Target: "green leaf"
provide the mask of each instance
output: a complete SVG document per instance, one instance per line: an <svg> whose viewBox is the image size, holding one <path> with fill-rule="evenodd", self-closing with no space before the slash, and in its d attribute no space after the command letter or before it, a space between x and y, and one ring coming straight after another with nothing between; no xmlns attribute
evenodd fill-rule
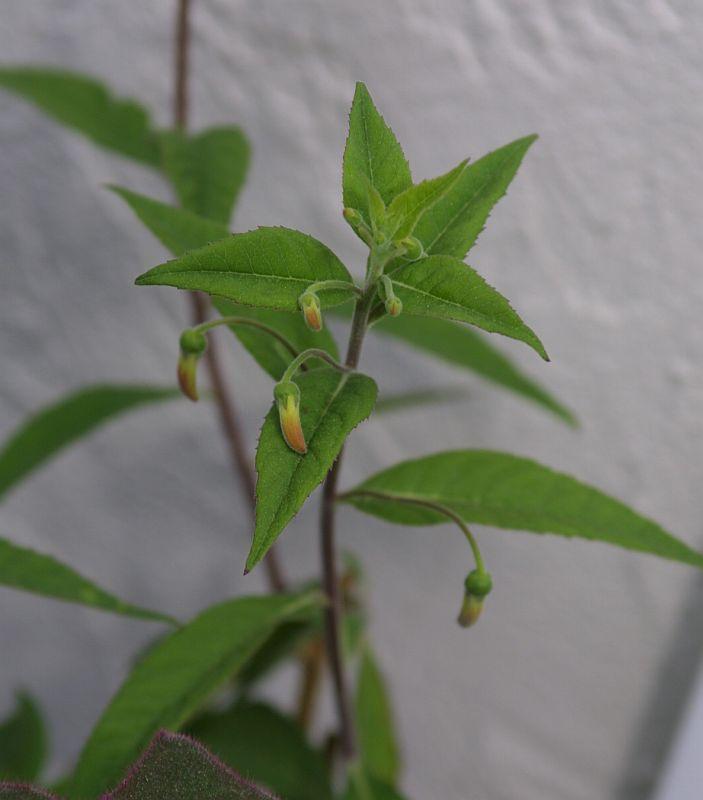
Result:
<svg viewBox="0 0 703 800"><path fill-rule="evenodd" d="M422 243L428 255L441 254L463 259L474 244L484 225L493 207L505 193L530 145L537 139L532 135L517 140L488 154L465 169L459 178L444 195L422 218L413 233Z"/></svg>
<svg viewBox="0 0 703 800"><path fill-rule="evenodd" d="M54 456L61 450L119 414L137 407L178 397L176 390L156 387L105 384L85 388L67 396L34 414L13 433L0 451L0 497L29 474Z"/></svg>
<svg viewBox="0 0 703 800"><path fill-rule="evenodd" d="M370 414L376 399L377 387L373 380L359 373L340 373L330 368L322 368L300 374L296 379L301 391L301 418L308 449L306 455L301 455L288 448L281 434L277 408L275 402L266 418L260 434L256 458L256 468L258 475L256 490L256 522L252 546L247 561L247 571L252 569L262 558L314 489L322 482L338 455L348 434Z"/></svg>
<svg viewBox="0 0 703 800"><path fill-rule="evenodd" d="M387 206L395 197L413 184L407 161L395 136L376 109L364 83L357 83L349 120L349 131L343 159L343 205L359 210L370 223L370 210L368 204L367 186L369 182L377 191Z"/></svg>
<svg viewBox="0 0 703 800"><path fill-rule="evenodd" d="M573 414L544 389L521 372L510 360L483 337L472 329L447 320L406 316L396 318L384 317L375 324L371 331L395 338L437 357L451 364L474 372L497 385L524 397L555 414L572 426L577 425ZM386 398L381 397L377 406L378 411Z"/></svg>
<svg viewBox="0 0 703 800"><path fill-rule="evenodd" d="M180 255L188 251L203 247L213 242L228 238L232 235L225 225L206 219L191 212L147 197L118 186L112 185L107 187L126 202L138 218L153 235L174 255Z"/></svg>
<svg viewBox="0 0 703 800"><path fill-rule="evenodd" d="M104 796L102 800L206 800L276 800L272 795L260 789L221 763L198 743L186 737L162 731L153 740L144 754L132 767L124 780L115 790Z"/></svg>
<svg viewBox="0 0 703 800"><path fill-rule="evenodd" d="M38 778L45 763L47 752L47 737L44 722L35 701L28 694L19 693L16 699L16 709L10 717L0 724L0 781L7 780L32 781Z"/></svg>
<svg viewBox="0 0 703 800"><path fill-rule="evenodd" d="M247 140L240 128L228 126L207 129L194 136L187 136L180 132L174 131L162 135L164 167L176 190L179 199L183 207L203 217L227 225L230 220L234 206L245 180L250 160L250 148Z"/></svg>
<svg viewBox="0 0 703 800"><path fill-rule="evenodd" d="M638 514L619 501L567 475L554 471L531 460L503 453L477 450L460 450L441 453L402 463L376 474L343 497L361 510L392 522L409 525L422 525L443 522L447 519L436 512L412 503L428 501L446 506L466 521L503 528L555 534L604 542L703 568L703 556L669 534L656 523Z"/></svg>
<svg viewBox="0 0 703 800"><path fill-rule="evenodd" d="M234 235L155 267L137 279L137 285L165 285L183 289L202 291L248 305L297 312L299 296L311 283L324 280L353 281L342 262L324 244L301 232L281 227L263 227L246 233ZM320 292L321 305L328 306L346 302L349 298L349 291L334 289Z"/></svg>
<svg viewBox="0 0 703 800"><path fill-rule="evenodd" d="M180 624L170 616L129 604L102 589L69 567L52 557L12 543L0 537L0 585L121 615L139 619L166 622L173 625Z"/></svg>
<svg viewBox="0 0 703 800"><path fill-rule="evenodd" d="M0 800L59 800L55 796L50 794L39 787L35 787L22 783L0 783Z"/></svg>
<svg viewBox="0 0 703 800"><path fill-rule="evenodd" d="M545 360L549 360L542 344L532 330L525 325L506 299L470 267L461 261L449 256L429 256L401 267L393 275L394 290L403 303L403 310L406 314L443 318L471 324L489 332L495 332L528 344Z"/></svg>
<svg viewBox="0 0 703 800"><path fill-rule="evenodd" d="M375 407L375 413L388 413L426 405L435 405L467 398L467 393L462 387L446 387L435 389L422 389L408 392L384 393L379 397Z"/></svg>
<svg viewBox="0 0 703 800"><path fill-rule="evenodd" d="M139 755L155 732L162 727L176 729L183 725L210 693L238 671L279 625L292 619L304 618L319 607L321 600L317 592L294 596L281 595L239 598L209 608L157 646L134 668L101 717L82 751L72 782L71 797L84 799L93 798L117 781L130 763Z"/></svg>
<svg viewBox="0 0 703 800"><path fill-rule="evenodd" d="M304 621L294 621L285 623L278 626L265 642L242 667L237 676L237 687L241 693L246 694L263 679L284 662L294 658L303 644L320 633L321 619L313 617Z"/></svg>
<svg viewBox="0 0 703 800"><path fill-rule="evenodd" d="M355 708L360 756L366 772L380 781L394 786L397 781L400 767L400 761L394 728L392 711L387 691L383 677L367 644L363 651L358 678Z"/></svg>
<svg viewBox="0 0 703 800"><path fill-rule="evenodd" d="M205 713L194 720L187 731L229 766L257 783L275 792L288 800L332 800L329 774L322 754L311 748L297 724L271 707L261 703L240 703L223 712Z"/></svg>
<svg viewBox="0 0 703 800"><path fill-rule="evenodd" d="M363 769L357 767L350 771L349 781L346 792L344 796L344 800L403 800L405 799L390 786L371 775L366 774Z"/></svg>
<svg viewBox="0 0 703 800"><path fill-rule="evenodd" d="M310 348L320 348L325 350L338 361L339 355L337 345L330 331L326 328L319 332L313 332L306 325L301 311L296 313L263 309L253 309L214 296L213 305L222 316L236 316L250 318L263 323L277 331L288 340L298 353ZM274 337L262 330L244 325L233 325L229 328L237 338L266 372L275 380L279 380L293 357L289 351Z"/></svg>
<svg viewBox="0 0 703 800"><path fill-rule="evenodd" d="M459 180L468 160L464 160L456 167L445 174L436 178L424 181L410 187L394 198L387 210L386 226L384 230L388 237L397 240L410 236L420 220L450 189Z"/></svg>
<svg viewBox="0 0 703 800"><path fill-rule="evenodd" d="M58 69L35 67L7 67L0 69L0 86L35 104L45 113L57 121L79 132L100 146L154 167L160 167L160 150L156 133L152 128L146 109L134 100L115 98L102 83L90 77Z"/></svg>

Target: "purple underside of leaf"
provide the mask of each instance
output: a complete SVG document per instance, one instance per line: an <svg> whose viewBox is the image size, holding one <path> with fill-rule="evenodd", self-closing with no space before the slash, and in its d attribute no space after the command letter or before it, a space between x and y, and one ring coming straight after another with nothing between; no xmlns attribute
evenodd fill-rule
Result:
<svg viewBox="0 0 703 800"><path fill-rule="evenodd" d="M132 766L123 781L111 792L104 795L101 800L198 800L205 798L216 798L220 800L279 800L276 796L256 786L224 764L199 743L190 737L161 730L154 738L142 755Z"/></svg>
<svg viewBox="0 0 703 800"><path fill-rule="evenodd" d="M25 783L0 782L0 800L60 800L57 796L51 794L38 787Z"/></svg>

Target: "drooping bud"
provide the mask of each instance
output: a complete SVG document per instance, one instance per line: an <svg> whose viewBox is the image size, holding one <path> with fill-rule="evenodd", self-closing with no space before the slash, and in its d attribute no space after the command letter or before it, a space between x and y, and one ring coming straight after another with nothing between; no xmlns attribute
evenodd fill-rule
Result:
<svg viewBox="0 0 703 800"><path fill-rule="evenodd" d="M401 300L398 297L394 296L393 297L385 301L385 307L386 311L390 316L395 317L399 316L402 311L403 305Z"/></svg>
<svg viewBox="0 0 703 800"><path fill-rule="evenodd" d="M410 236L400 241L400 245L405 249L405 256L411 260L417 260L423 255L424 249L422 243L417 238Z"/></svg>
<svg viewBox="0 0 703 800"><path fill-rule="evenodd" d="M349 207L345 207L343 210L343 215L346 221L354 228L358 227L362 220L361 214L356 209Z"/></svg>
<svg viewBox="0 0 703 800"><path fill-rule="evenodd" d="M278 406L280 424L283 437L290 448L298 453L304 454L308 451L300 419L300 392L298 386L290 381L277 383L273 392Z"/></svg>
<svg viewBox="0 0 703 800"><path fill-rule="evenodd" d="M207 348L207 340L205 335L196 329L186 329L180 337L180 354L177 373L179 386L183 394L194 402L198 400L197 381L197 363Z"/></svg>
<svg viewBox="0 0 703 800"><path fill-rule="evenodd" d="M463 627L469 627L476 623L479 618L483 608L484 603L484 599L490 592L492 588L492 580L490 574L484 571L474 570L466 577L465 586L464 598L457 622Z"/></svg>
<svg viewBox="0 0 703 800"><path fill-rule="evenodd" d="M303 312L305 322L308 328L315 332L322 331L323 323L320 302L318 297L314 292L306 291L299 297L299 304Z"/></svg>

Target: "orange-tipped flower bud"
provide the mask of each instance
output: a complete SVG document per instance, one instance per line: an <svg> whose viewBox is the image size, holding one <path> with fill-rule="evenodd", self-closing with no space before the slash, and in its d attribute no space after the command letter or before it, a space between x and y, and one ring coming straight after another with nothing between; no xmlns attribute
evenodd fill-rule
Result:
<svg viewBox="0 0 703 800"><path fill-rule="evenodd" d="M195 403L199 398L197 387L197 365L200 358L207 348L207 340L204 334L194 329L188 329L182 333L180 340L180 355L178 363L178 383L183 394Z"/></svg>
<svg viewBox="0 0 703 800"><path fill-rule="evenodd" d="M299 300L299 304L303 312L305 322L308 328L315 332L321 331L323 326L323 322L320 303L318 297L314 292L306 291L301 296Z"/></svg>
<svg viewBox="0 0 703 800"><path fill-rule="evenodd" d="M489 573L484 571L474 570L467 576L465 583L465 590L463 603L457 621L463 627L469 627L476 623L480 616L484 605L484 599L490 592L492 588L492 579Z"/></svg>
<svg viewBox="0 0 703 800"><path fill-rule="evenodd" d="M402 301L398 297L394 296L385 302L385 307L386 311L390 316L395 317L399 316L401 314L403 306Z"/></svg>
<svg viewBox="0 0 703 800"><path fill-rule="evenodd" d="M307 448L300 418L300 392L298 386L292 382L278 383L273 391L278 407L281 431L286 442L291 449L300 454L306 454Z"/></svg>
<svg viewBox="0 0 703 800"><path fill-rule="evenodd" d="M402 240L400 244L405 250L405 256L411 260L418 260L423 254L424 250L421 242L416 238L411 236Z"/></svg>

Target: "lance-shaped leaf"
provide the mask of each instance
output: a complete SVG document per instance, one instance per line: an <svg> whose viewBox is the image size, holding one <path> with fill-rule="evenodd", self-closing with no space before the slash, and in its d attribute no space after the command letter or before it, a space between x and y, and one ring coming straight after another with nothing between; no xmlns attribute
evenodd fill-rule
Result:
<svg viewBox="0 0 703 800"><path fill-rule="evenodd" d="M275 800L274 796L253 784L248 778L244 778L226 766L197 742L185 736L161 731L155 737L143 755L131 768L122 783L113 791L104 796L103 800L234 800Z"/></svg>
<svg viewBox="0 0 703 800"><path fill-rule="evenodd" d="M178 625L177 621L167 615L129 604L102 589L66 565L52 557L12 543L0 537L0 586L16 589L121 615L139 619L166 622L173 625Z"/></svg>
<svg viewBox="0 0 703 800"><path fill-rule="evenodd" d="M100 146L154 167L159 167L161 158L157 134L153 130L146 109L134 100L115 98L101 82L84 75L57 69L36 67L7 67L0 70L0 86L33 103L53 119L79 132Z"/></svg>
<svg viewBox="0 0 703 800"><path fill-rule="evenodd" d="M461 261L449 256L431 256L403 266L393 274L393 286L398 297L402 300L404 314L443 318L471 324L489 332L494 332L524 342L534 349L543 359L548 360L545 349L533 331L523 322L504 297L470 267Z"/></svg>
<svg viewBox="0 0 703 800"><path fill-rule="evenodd" d="M261 703L239 703L222 712L210 712L199 715L186 730L229 766L262 786L275 792L287 800L332 800L329 774L323 755L309 745L300 727L292 720L271 707Z"/></svg>
<svg viewBox="0 0 703 800"><path fill-rule="evenodd" d="M370 182L387 206L396 195L413 185L407 161L395 136L375 107L367 89L363 83L357 83L349 119L349 132L343 158L343 200L345 206L358 210L370 222L367 187Z"/></svg>
<svg viewBox="0 0 703 800"><path fill-rule="evenodd" d="M297 353L312 348L320 348L325 350L338 361L339 357L337 345L330 331L326 328L318 332L311 331L305 323L302 313L298 313L258 309L236 304L218 297L213 297L213 305L222 316L237 316L261 322L277 332L286 339ZM231 331L265 371L278 381L294 356L278 339L258 328L239 324L229 326Z"/></svg>
<svg viewBox="0 0 703 800"><path fill-rule="evenodd" d="M362 768L357 766L350 772L348 784L343 800L405 800L393 787L369 774Z"/></svg>
<svg viewBox="0 0 703 800"><path fill-rule="evenodd" d="M477 239L493 207L505 193L527 150L537 137L532 135L520 139L490 153L479 160L467 166L458 179L421 219L413 232L422 243L427 254L444 254L463 259Z"/></svg>
<svg viewBox="0 0 703 800"><path fill-rule="evenodd" d="M467 398L467 393L462 387L446 387L434 389L431 388L405 392L391 393L382 393L375 406L375 413L390 413L427 405L436 405L460 400Z"/></svg>
<svg viewBox="0 0 703 800"><path fill-rule="evenodd" d="M157 387L121 385L96 385L73 393L46 407L32 416L11 435L0 451L0 496L64 448L116 416L130 409L178 397L176 390Z"/></svg>
<svg viewBox="0 0 703 800"><path fill-rule="evenodd" d="M396 318L384 317L375 324L371 331L397 339L411 346L443 360L450 364L473 372L488 380L537 404L555 414L572 426L577 425L574 416L568 409L543 388L520 371L511 360L487 341L485 337L470 328L447 320L406 316ZM383 396L376 407L379 411Z"/></svg>
<svg viewBox="0 0 703 800"><path fill-rule="evenodd" d="M34 700L28 694L20 693L16 699L16 707L13 714L0 725L0 778L4 780L32 781L38 778L44 765L47 753L47 738L45 726L40 712Z"/></svg>
<svg viewBox="0 0 703 800"><path fill-rule="evenodd" d="M312 370L295 378L301 393L301 420L307 446L307 454L300 455L289 448L281 433L277 406L273 405L265 420L260 434L256 458L257 481L256 492L256 522L253 540L246 566L249 571L260 561L291 519L295 516L311 492L321 483L337 457L349 433L370 414L376 399L377 389L375 382L367 376L356 373L340 373L333 369L324 368Z"/></svg>
<svg viewBox="0 0 703 800"><path fill-rule="evenodd" d="M283 595L239 598L211 607L159 644L136 665L102 715L83 749L73 777L70 796L82 800L93 798L115 783L161 727L176 729L183 725L214 689L233 676L280 624L295 618L303 618L319 608L320 596L317 592L294 596Z"/></svg>
<svg viewBox="0 0 703 800"><path fill-rule="evenodd" d="M421 504L427 501L447 507L466 521L503 528L555 534L604 542L703 568L703 556L664 530L656 523L642 516L612 497L565 474L554 471L531 460L504 453L478 450L460 450L440 453L402 463L376 474L342 497L361 510L392 522L409 525L423 525L447 521L445 517Z"/></svg>
<svg viewBox="0 0 703 800"><path fill-rule="evenodd" d="M246 233L234 235L155 267L137 279L137 285L165 285L188 290L199 290L247 305L297 312L299 296L311 283L326 280L341 280L351 283L352 279L345 267L329 248L312 237L297 231L281 227L263 227ZM350 296L348 291L333 289L319 292L323 307L345 302Z"/></svg>
<svg viewBox="0 0 703 800"><path fill-rule="evenodd" d="M164 168L172 182L183 207L205 218L227 225L230 220L234 206L245 180L250 160L250 147L241 129L231 126L207 129L193 136L188 136L176 130L162 135Z"/></svg>
<svg viewBox="0 0 703 800"><path fill-rule="evenodd" d="M388 237L395 240L399 240L411 235L419 221L450 189L459 180L468 160L464 160L456 167L445 174L436 178L427 180L410 187L394 198L386 210L386 220L384 230Z"/></svg>
<svg viewBox="0 0 703 800"><path fill-rule="evenodd" d="M392 711L384 679L368 645L364 648L360 665L355 703L355 711L361 760L366 772L380 781L392 786L397 782L400 765L400 761L394 728Z"/></svg>

